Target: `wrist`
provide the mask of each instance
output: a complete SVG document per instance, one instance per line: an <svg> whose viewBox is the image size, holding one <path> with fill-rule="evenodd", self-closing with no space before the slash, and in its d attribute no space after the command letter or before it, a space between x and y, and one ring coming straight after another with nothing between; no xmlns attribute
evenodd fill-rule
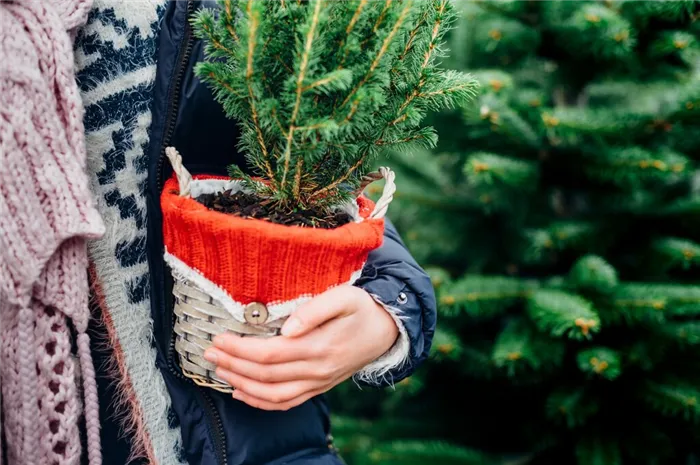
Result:
<svg viewBox="0 0 700 465"><path fill-rule="evenodd" d="M397 308L383 302L377 295L366 293L373 302L373 311L378 308L381 315L374 318L391 320L386 329L381 332L386 335L383 349L372 362L368 364L353 376L357 381L372 385L378 385L386 383L393 384L390 373L396 369L400 369L408 363L410 358L410 340L402 319L401 311Z"/></svg>
<svg viewBox="0 0 700 465"><path fill-rule="evenodd" d="M401 325L399 321L395 319L384 303L375 296L360 288L355 288L362 294L358 302L359 309L361 313L366 313L366 317L377 327L382 329L381 334L386 346L382 354L394 345L400 334Z"/></svg>

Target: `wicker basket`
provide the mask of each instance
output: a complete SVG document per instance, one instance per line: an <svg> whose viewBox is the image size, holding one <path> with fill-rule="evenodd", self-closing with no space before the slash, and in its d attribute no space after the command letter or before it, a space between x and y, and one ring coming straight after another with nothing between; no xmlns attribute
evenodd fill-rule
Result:
<svg viewBox="0 0 700 465"><path fill-rule="evenodd" d="M323 231L291 226L274 225L261 220L239 218L211 211L191 198L199 187L182 165L181 158L175 149L169 147L166 151L177 178L167 182L162 197L166 259L174 278L175 347L183 373L198 385L229 393L234 389L215 375L216 366L203 358L204 351L211 346L214 336L227 332L240 335L266 338L278 335L286 318L301 303L334 286L353 283L359 276L368 253L381 245L383 238L383 218L395 192L394 173L386 167L366 177L361 188L380 178L386 179L383 194L376 204L360 196L352 207L356 222L335 229ZM258 273L245 271L255 267L257 259L274 263L278 257L291 262L294 266L267 270L264 277ZM207 177L202 181L228 182L219 178ZM308 255L308 263L297 263ZM212 243L218 250L211 251Z"/></svg>
<svg viewBox="0 0 700 465"><path fill-rule="evenodd" d="M174 329L176 339L175 348L180 358L180 365L184 374L200 386L212 388L222 392L229 393L235 389L215 375L216 366L203 358L204 351L211 346L213 338L219 334L229 332L244 336L269 337L278 335L286 317L272 322L266 322L266 311L256 305L250 305L245 314L250 322L242 323L232 318L230 314L220 303L188 281L176 278L173 290L175 299L174 310L176 317Z"/></svg>

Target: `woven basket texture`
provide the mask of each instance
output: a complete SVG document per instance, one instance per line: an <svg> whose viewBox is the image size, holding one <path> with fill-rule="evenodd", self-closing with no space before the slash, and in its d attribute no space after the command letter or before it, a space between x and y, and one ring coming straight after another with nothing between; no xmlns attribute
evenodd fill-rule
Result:
<svg viewBox="0 0 700 465"><path fill-rule="evenodd" d="M176 319L174 328L175 336L175 349L179 356L180 365L184 375L193 380L197 385L214 389L229 394L235 389L215 375L216 366L203 358L204 351L212 345L213 338L220 333L231 332L242 336L261 337L270 337L278 335L285 320L284 318L258 325L241 322L233 319L220 303L196 287L193 283L176 278L173 290L175 299L174 308Z"/></svg>

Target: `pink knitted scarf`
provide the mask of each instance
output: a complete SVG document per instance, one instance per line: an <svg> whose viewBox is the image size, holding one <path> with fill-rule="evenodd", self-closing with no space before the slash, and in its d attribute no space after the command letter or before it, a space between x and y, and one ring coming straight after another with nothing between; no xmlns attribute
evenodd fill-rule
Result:
<svg viewBox="0 0 700 465"><path fill-rule="evenodd" d="M2 415L1 419L9 464L51 465L80 464L81 446L78 424L84 412L89 464L101 464L96 382L86 330L89 320L86 239L101 236L104 227L92 200L85 171L85 152L81 102L74 76L71 31L85 21L91 0L0 0L0 375Z"/></svg>

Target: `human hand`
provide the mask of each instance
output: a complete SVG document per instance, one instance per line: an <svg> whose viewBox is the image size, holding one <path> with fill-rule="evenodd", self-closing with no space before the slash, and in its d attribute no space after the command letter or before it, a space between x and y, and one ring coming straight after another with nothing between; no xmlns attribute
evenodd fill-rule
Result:
<svg viewBox="0 0 700 465"><path fill-rule="evenodd" d="M217 376L236 388L231 396L254 407L266 410L287 410L331 389L388 351L397 339L399 332L397 325L387 311L374 301L366 291L350 285L343 285L332 289L301 305L288 319L282 329L282 336L265 339L239 336L231 333L219 335L214 340L214 347L206 350L204 358L217 365Z"/></svg>

